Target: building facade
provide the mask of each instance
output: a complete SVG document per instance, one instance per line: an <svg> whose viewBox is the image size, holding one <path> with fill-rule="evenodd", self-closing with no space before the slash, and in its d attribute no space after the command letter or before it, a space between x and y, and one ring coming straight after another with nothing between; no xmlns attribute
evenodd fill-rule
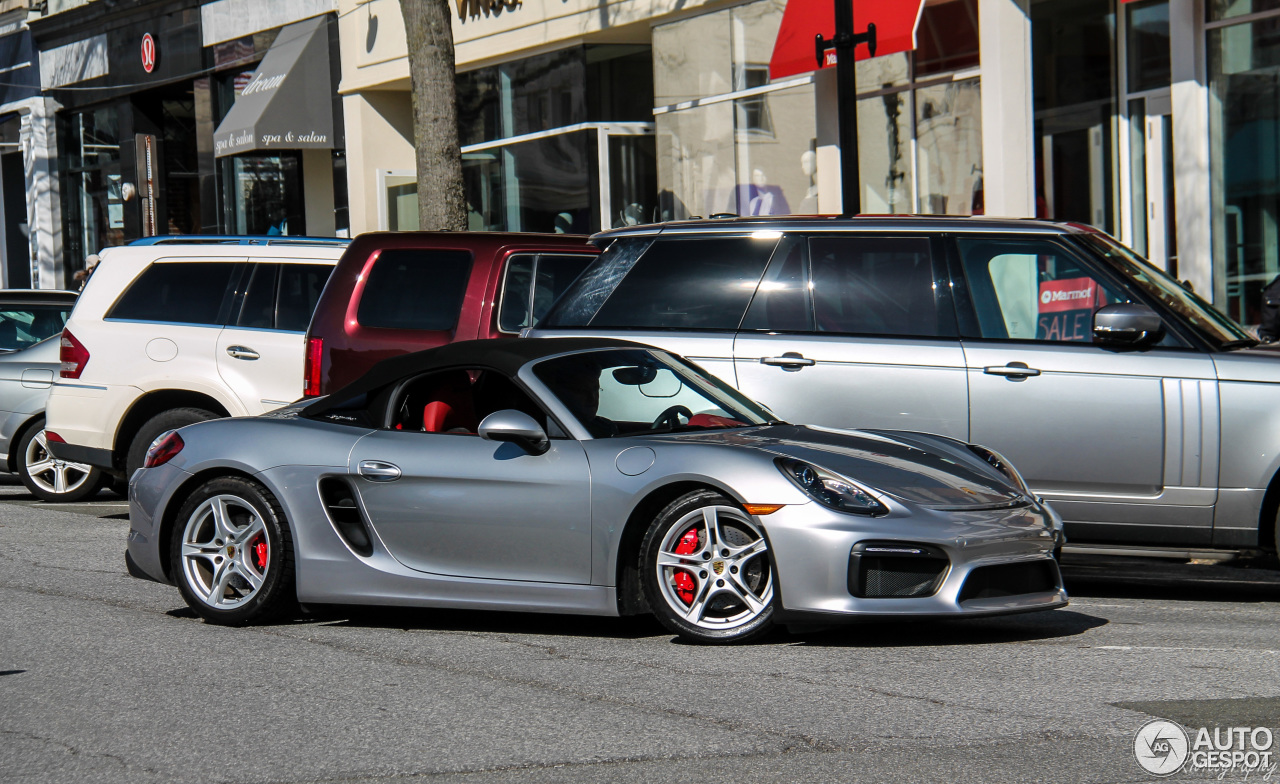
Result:
<svg viewBox="0 0 1280 784"><path fill-rule="evenodd" d="M28 21L40 70L40 99L52 120L46 136L52 162L48 195L36 190L33 199L46 202L52 237L49 269L33 285L68 288L88 257L104 247L155 234L315 234L331 236L346 230L345 158L340 104L335 93L339 77L337 20L331 0L284 0L267 4L248 0L141 0L131 3L65 2Z"/></svg>
<svg viewBox="0 0 1280 784"><path fill-rule="evenodd" d="M863 212L1036 216L1094 224L1132 245L1234 317L1254 324L1260 288L1280 272L1276 214L1280 183L1280 83L1280 5L1266 0L925 0L913 50L858 62L856 86ZM455 6L460 128L472 228L578 231L693 215L835 212L841 210L834 68L771 80L768 66L787 1L586 0L464 0ZM339 0L343 102L349 139L351 230L411 228L417 222L407 55L397 0ZM859 19L887 0L858 0Z"/></svg>

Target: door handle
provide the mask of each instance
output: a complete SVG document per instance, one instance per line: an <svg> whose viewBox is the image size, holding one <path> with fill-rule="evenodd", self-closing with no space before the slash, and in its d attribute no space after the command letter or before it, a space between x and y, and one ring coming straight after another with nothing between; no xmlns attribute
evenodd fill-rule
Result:
<svg viewBox="0 0 1280 784"><path fill-rule="evenodd" d="M358 474L372 481L380 481L384 482L393 481L401 477L401 470L395 465L387 462L374 460L365 460L358 463Z"/></svg>
<svg viewBox="0 0 1280 784"><path fill-rule="evenodd" d="M1029 377L1040 376L1041 370L1028 367L1025 363L1017 362L1011 362L1004 366L990 366L984 367L983 372L987 374L1007 377L1013 380L1021 380Z"/></svg>
<svg viewBox="0 0 1280 784"><path fill-rule="evenodd" d="M786 370L798 370L804 367L812 366L816 364L815 360L803 357L801 354L794 352L787 352L779 357L762 357L760 361L763 365L780 367Z"/></svg>
<svg viewBox="0 0 1280 784"><path fill-rule="evenodd" d="M251 360L256 360L260 358L260 354L248 347L237 345L233 345L226 348L227 354L236 359Z"/></svg>

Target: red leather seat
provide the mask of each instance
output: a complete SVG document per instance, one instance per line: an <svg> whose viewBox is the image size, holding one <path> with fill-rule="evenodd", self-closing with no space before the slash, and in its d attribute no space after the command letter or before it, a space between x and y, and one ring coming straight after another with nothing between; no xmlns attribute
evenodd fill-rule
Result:
<svg viewBox="0 0 1280 784"><path fill-rule="evenodd" d="M474 434L479 424L476 418L470 380L466 372L461 372L457 377L451 378L436 389L432 400L425 405L423 411L423 431L438 433L461 430Z"/></svg>

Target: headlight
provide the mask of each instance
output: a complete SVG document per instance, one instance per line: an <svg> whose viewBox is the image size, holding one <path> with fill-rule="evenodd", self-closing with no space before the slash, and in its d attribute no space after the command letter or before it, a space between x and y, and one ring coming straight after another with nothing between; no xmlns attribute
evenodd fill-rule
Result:
<svg viewBox="0 0 1280 784"><path fill-rule="evenodd" d="M1034 497L1021 476L1008 460L995 451L976 444L969 444L968 448L976 455L987 463L1004 476L1018 489L1030 497Z"/></svg>
<svg viewBox="0 0 1280 784"><path fill-rule="evenodd" d="M848 479L808 463L793 459L783 458L776 461L779 470L811 497L823 505L838 511L864 515L879 515L888 513L888 509L866 490Z"/></svg>

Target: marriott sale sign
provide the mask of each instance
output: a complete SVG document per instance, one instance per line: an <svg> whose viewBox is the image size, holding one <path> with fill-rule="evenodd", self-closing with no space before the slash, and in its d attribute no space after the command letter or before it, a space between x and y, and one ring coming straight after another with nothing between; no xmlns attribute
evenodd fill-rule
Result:
<svg viewBox="0 0 1280 784"><path fill-rule="evenodd" d="M1039 284L1037 339L1055 341L1092 341L1092 314L1106 303L1106 296L1093 278L1081 277L1051 281L1044 281Z"/></svg>

